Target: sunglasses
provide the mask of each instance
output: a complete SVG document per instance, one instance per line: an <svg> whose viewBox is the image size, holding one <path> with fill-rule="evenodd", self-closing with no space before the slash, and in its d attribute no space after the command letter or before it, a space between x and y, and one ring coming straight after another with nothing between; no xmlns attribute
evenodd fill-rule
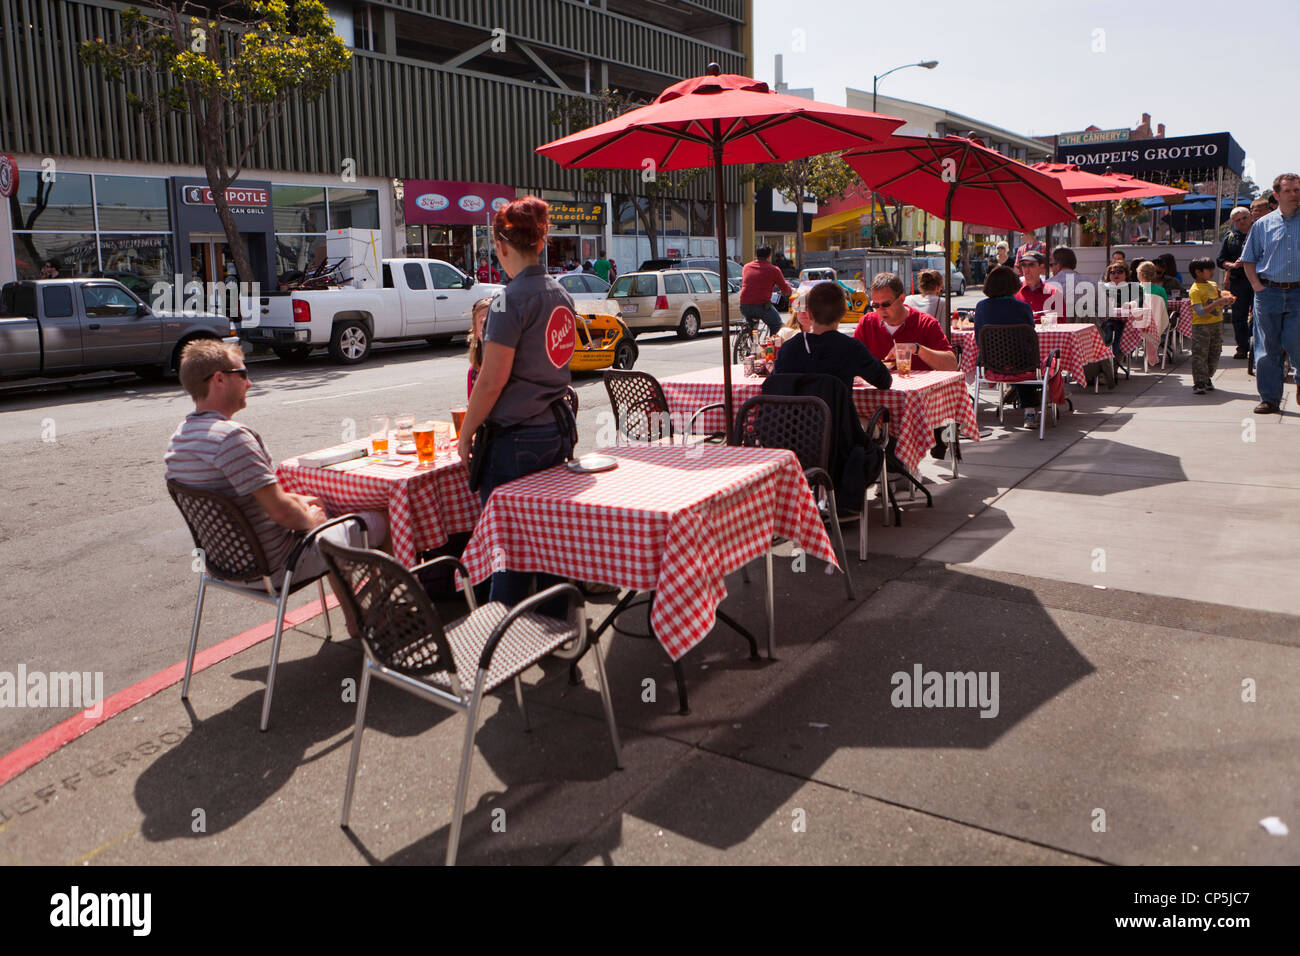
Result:
<svg viewBox="0 0 1300 956"><path fill-rule="evenodd" d="M892 307L899 299L895 298L885 303L872 303L872 308L877 311L885 311Z"/></svg>
<svg viewBox="0 0 1300 956"><path fill-rule="evenodd" d="M248 371L246 367L242 367L240 368L218 370L206 377L203 381L208 381L218 373L233 374L238 375L248 381Z"/></svg>

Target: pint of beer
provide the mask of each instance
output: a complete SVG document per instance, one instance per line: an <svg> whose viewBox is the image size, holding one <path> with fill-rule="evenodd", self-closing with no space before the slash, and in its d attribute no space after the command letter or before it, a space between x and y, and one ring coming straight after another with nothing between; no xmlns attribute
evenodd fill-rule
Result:
<svg viewBox="0 0 1300 956"><path fill-rule="evenodd" d="M436 450L435 427L433 421L425 421L413 426L412 430L417 452L417 459L419 464L430 464L436 460Z"/></svg>
<svg viewBox="0 0 1300 956"><path fill-rule="evenodd" d="M457 406L450 409L453 422L454 433L453 437L458 438L460 434L465 417L467 413L467 406Z"/></svg>

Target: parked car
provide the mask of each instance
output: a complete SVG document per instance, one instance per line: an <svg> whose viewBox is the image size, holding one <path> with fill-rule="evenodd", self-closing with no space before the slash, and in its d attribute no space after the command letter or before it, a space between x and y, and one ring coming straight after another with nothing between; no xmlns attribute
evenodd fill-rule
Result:
<svg viewBox="0 0 1300 956"><path fill-rule="evenodd" d="M939 272L943 276L945 272L944 265L946 260L940 255L913 258L912 265L911 292L918 293L917 277L922 270L931 269ZM951 261L947 261L947 275L954 295L964 294L967 283L967 278Z"/></svg>
<svg viewBox="0 0 1300 956"><path fill-rule="evenodd" d="M256 310L244 316L239 335L249 343L268 345L281 359L305 359L313 348L325 346L336 363L353 364L366 360L374 342L425 339L432 344L469 332L473 302L494 295L504 287L496 284L477 284L474 278L442 260L395 258L382 260L382 288L335 288L311 291L276 292L262 297Z"/></svg>
<svg viewBox="0 0 1300 956"><path fill-rule="evenodd" d="M190 314L154 310L116 280L98 278L11 281L0 288L0 379L62 376L102 370L134 371L146 378L157 378L176 370L182 348L197 338L219 339L232 344L238 343L237 326L233 319L210 313Z"/></svg>
<svg viewBox="0 0 1300 956"><path fill-rule="evenodd" d="M648 260L642 263L638 271L646 272L676 269L683 270L695 270L708 271L717 274L718 261L716 257L693 257L684 259L665 258ZM726 259L728 277L737 281L741 279L742 267L732 259Z"/></svg>
<svg viewBox="0 0 1300 956"><path fill-rule="evenodd" d="M694 338L702 328L721 327L721 281L715 271L671 269L667 270L631 273L617 277L611 289L610 298L616 303L624 321L634 335L643 331L674 329L681 338ZM739 281L729 283L729 310L734 322L739 320Z"/></svg>
<svg viewBox="0 0 1300 956"><path fill-rule="evenodd" d="M588 273L566 274L557 277L557 281L573 297L578 312L591 311L605 313L618 314L618 305L609 298L610 284L596 275Z"/></svg>

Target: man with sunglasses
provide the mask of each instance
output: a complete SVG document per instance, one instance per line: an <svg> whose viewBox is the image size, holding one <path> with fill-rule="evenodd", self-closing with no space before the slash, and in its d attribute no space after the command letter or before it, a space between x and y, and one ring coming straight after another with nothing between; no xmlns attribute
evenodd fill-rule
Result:
<svg viewBox="0 0 1300 956"><path fill-rule="evenodd" d="M886 362L894 360L894 342L915 343L919 346L912 359L912 368L917 371L936 370L957 370L957 359L937 319L905 303L903 281L894 273L879 273L874 278L869 288L870 308L857 325L854 335L876 358Z"/></svg>
<svg viewBox="0 0 1300 956"><path fill-rule="evenodd" d="M250 379L240 346L205 338L186 345L179 363L180 381L196 405L172 436L164 460L167 480L223 494L235 501L249 520L272 568L282 567L296 541L295 531L308 531L329 519L320 498L285 492L276 479L275 468L260 436L251 428L233 421L233 415L246 408ZM362 547L361 529L351 522L325 530L321 535L344 545ZM387 518L382 512L363 512L372 548L387 537ZM315 551L303 555L295 573L297 577L312 576L325 569ZM261 588L261 581L252 581L249 587Z"/></svg>

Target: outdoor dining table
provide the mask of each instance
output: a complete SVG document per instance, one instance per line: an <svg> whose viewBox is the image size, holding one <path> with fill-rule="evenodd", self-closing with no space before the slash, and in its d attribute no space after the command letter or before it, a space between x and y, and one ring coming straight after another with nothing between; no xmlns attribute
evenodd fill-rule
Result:
<svg viewBox="0 0 1300 956"><path fill-rule="evenodd" d="M473 531L480 512L479 496L469 489L467 468L455 455L428 466L419 465L414 455L392 455L387 460L403 460L401 465L385 465L368 458L325 467L301 466L296 457L279 464L276 475L285 491L316 496L326 502L329 513L336 514L360 510L387 510L392 555L408 568L416 563L418 553L445 545L451 534Z"/></svg>
<svg viewBox="0 0 1300 956"><path fill-rule="evenodd" d="M934 430L954 422L966 436L978 441L973 404L959 371L915 371L906 377L894 375L890 389L883 390L859 381L851 392L859 418L868 419L881 406L890 409L891 431L897 438L895 455L914 475L925 455L934 444ZM714 367L661 379L660 383L674 420L689 421L691 415L702 407L722 401L724 387L721 367ZM732 368L733 403L738 410L748 399L762 394L764 378L744 375L741 365ZM701 428L712 431L723 431L723 410L714 409L700 417ZM956 458L954 454L953 469L956 475Z"/></svg>
<svg viewBox="0 0 1300 956"><path fill-rule="evenodd" d="M1045 363L1053 349L1061 349L1062 369L1072 380L1081 385L1086 383L1085 365L1113 359L1113 353L1102 337L1097 327L1089 322L1051 325L1035 325L1039 340L1041 360ZM978 350L973 329L953 329L949 336L951 343L961 348L961 369L969 383L974 381L978 362Z"/></svg>
<svg viewBox="0 0 1300 956"><path fill-rule="evenodd" d="M710 632L727 592L725 577L761 555L767 556L767 606L769 655L775 642L771 547L773 535L793 541L809 555L839 568L817 506L796 456L788 450L696 444L636 444L600 449L618 462L612 470L580 474L561 464L500 486L494 491L461 558L472 580L478 582L495 570L544 573L641 592L655 592L649 619L652 633L674 664Z"/></svg>

